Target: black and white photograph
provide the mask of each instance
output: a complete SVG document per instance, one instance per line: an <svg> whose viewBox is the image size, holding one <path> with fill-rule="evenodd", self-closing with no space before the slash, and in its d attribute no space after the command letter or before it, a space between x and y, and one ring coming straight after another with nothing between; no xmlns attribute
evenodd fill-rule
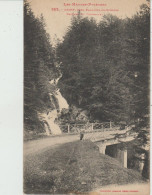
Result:
<svg viewBox="0 0 152 195"><path fill-rule="evenodd" d="M150 195L150 0L24 0L24 73L23 80L24 98L23 161L23 194L62 194L115 195Z"/></svg>

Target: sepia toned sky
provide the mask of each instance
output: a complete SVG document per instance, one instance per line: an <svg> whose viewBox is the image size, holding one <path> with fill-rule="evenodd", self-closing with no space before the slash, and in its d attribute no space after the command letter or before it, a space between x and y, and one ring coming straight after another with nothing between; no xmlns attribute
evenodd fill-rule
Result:
<svg viewBox="0 0 152 195"><path fill-rule="evenodd" d="M91 9L116 9L120 11L111 11L105 12L107 11L97 12L102 14L102 15L89 16L89 17L93 17L98 21L102 20L101 19L103 14L104 14L109 13L117 16L123 18L127 17L131 17L133 15L138 11L141 4L146 3L146 0L28 0L35 15L36 16L40 16L40 14L43 14L46 24L46 29L48 33L49 33L51 37L51 41L55 40L55 36L61 40L65 33L67 28L70 24L71 19L72 15L67 15L67 13L76 13L76 11L74 12L70 11L66 11L63 9L86 9L86 8ZM102 4L106 4L106 6L72 6L71 4L74 3L85 4L90 3L95 4L93 3ZM91 11L87 12L86 11L84 12L80 12L85 14L88 13L98 13L94 11L90 12ZM60 10L58 11L52 11L52 8L57 8ZM66 4L70 4L70 5L71 6L65 6L64 3ZM87 16L89 15L84 15Z"/></svg>

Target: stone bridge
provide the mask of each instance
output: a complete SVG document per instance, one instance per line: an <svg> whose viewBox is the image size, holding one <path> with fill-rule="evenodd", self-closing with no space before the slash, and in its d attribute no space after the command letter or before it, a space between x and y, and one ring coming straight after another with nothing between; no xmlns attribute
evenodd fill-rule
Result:
<svg viewBox="0 0 152 195"><path fill-rule="evenodd" d="M122 165L122 166L127 168L127 148L125 147L120 147L121 143L126 143L131 141L135 139L137 135L137 134L132 132L131 129L128 128L124 130L111 129L107 131L108 130L105 130L101 132L88 132L84 133L84 139L88 139L95 143L98 146L100 153L109 155L110 156L117 159Z"/></svg>
<svg viewBox="0 0 152 195"><path fill-rule="evenodd" d="M73 131L76 133L83 133L84 137L83 139L87 140L91 140L93 142L98 146L100 153L109 155L110 156L117 159L122 165L123 166L127 168L127 148L123 147L124 148L120 148L120 144L129 142L133 140L137 137L137 134L132 131L131 128L126 126L122 131L119 126L113 125L115 124L111 122L107 122L105 123L93 123L85 124L68 125L67 128L67 133L71 133ZM71 125L71 129L70 127Z"/></svg>

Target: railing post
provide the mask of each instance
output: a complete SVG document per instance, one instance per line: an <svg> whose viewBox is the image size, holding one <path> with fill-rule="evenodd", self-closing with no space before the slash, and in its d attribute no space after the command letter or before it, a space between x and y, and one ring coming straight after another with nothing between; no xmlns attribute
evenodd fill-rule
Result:
<svg viewBox="0 0 152 195"><path fill-rule="evenodd" d="M112 128L112 124L110 120L110 130Z"/></svg>
<svg viewBox="0 0 152 195"><path fill-rule="evenodd" d="M91 125L91 129L93 132L93 122Z"/></svg>
<svg viewBox="0 0 152 195"><path fill-rule="evenodd" d="M104 130L104 127L102 123L102 130Z"/></svg>
<svg viewBox="0 0 152 195"><path fill-rule="evenodd" d="M70 133L70 125L68 125L68 133Z"/></svg>

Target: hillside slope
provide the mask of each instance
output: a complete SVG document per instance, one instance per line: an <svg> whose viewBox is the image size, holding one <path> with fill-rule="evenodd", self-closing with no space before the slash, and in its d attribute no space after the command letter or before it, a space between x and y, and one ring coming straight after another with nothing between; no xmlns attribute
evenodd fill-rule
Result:
<svg viewBox="0 0 152 195"><path fill-rule="evenodd" d="M28 155L25 160L24 169L24 192L28 194L31 193L37 193L41 194L43 193L60 194L74 192L72 193L83 192L87 192L98 188L106 185L115 184L125 184L137 182L143 182L142 178L138 172L124 168L120 165L118 161L106 155L100 154L98 149L96 145L89 141L75 141L77 142L62 144L64 145L54 148L50 148L46 151L38 154L33 155Z"/></svg>

